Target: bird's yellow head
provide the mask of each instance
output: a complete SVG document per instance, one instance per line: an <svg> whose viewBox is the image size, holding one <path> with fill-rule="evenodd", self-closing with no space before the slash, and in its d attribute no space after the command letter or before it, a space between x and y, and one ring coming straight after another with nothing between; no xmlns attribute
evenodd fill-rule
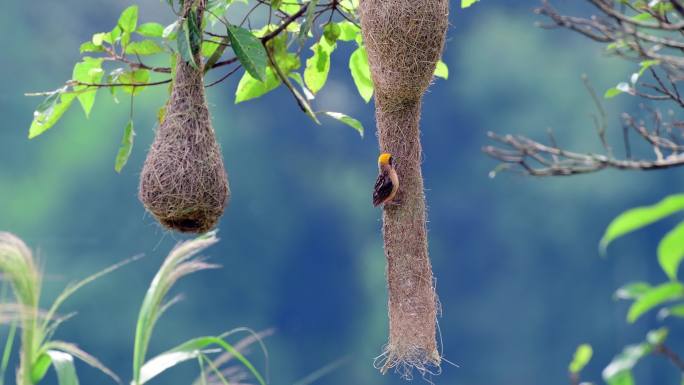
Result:
<svg viewBox="0 0 684 385"><path fill-rule="evenodd" d="M378 163L380 166L387 165L391 165L393 159L391 154L387 153L381 153L378 159Z"/></svg>

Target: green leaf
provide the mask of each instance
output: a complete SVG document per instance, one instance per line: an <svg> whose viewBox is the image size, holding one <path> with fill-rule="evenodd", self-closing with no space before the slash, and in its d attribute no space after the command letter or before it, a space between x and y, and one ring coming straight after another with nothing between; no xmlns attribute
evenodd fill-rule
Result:
<svg viewBox="0 0 684 385"><path fill-rule="evenodd" d="M109 36L109 33L108 33L100 32L102 33L97 33L92 36L92 40L90 41L96 46L100 46L105 42L111 43Z"/></svg>
<svg viewBox="0 0 684 385"><path fill-rule="evenodd" d="M124 32L121 34L120 43L120 44L124 50L124 52L129 43L130 42L131 34L130 32Z"/></svg>
<svg viewBox="0 0 684 385"><path fill-rule="evenodd" d="M371 78L367 55L365 48L366 47L360 46L351 54L349 62L349 67L355 84L359 93L366 103L369 102L373 94L374 87Z"/></svg>
<svg viewBox="0 0 684 385"><path fill-rule="evenodd" d="M131 33L135 31L136 29L138 17L138 5L132 5L125 9L121 14L118 22L118 26L125 32Z"/></svg>
<svg viewBox="0 0 684 385"><path fill-rule="evenodd" d="M348 21L343 21L336 24L340 27L340 35L338 36L338 40L347 41L352 41L356 40L357 36L361 31L359 27L353 23Z"/></svg>
<svg viewBox="0 0 684 385"><path fill-rule="evenodd" d="M323 112L328 116L333 118L355 129L359 133L362 138L364 134L364 128L360 121L357 120L342 113L336 112Z"/></svg>
<svg viewBox="0 0 684 385"><path fill-rule="evenodd" d="M162 37L163 39L172 40L176 40L177 38L177 32L179 28L180 28L182 24L177 20L172 23L166 26L163 31L162 33Z"/></svg>
<svg viewBox="0 0 684 385"><path fill-rule="evenodd" d="M436 65L435 71L434 72L434 76L443 78L444 79L448 79L449 72L446 63L445 63L441 60L439 60Z"/></svg>
<svg viewBox="0 0 684 385"><path fill-rule="evenodd" d="M104 59L100 58L84 57L82 62L77 63L74 67L72 75L73 80L86 83L100 83L104 73L101 67ZM78 99L87 117L88 117L94 103L97 90L98 87L78 85L73 87L74 91L76 91Z"/></svg>
<svg viewBox="0 0 684 385"><path fill-rule="evenodd" d="M190 12L188 16L186 21L189 29L189 38L191 50L194 56L200 51L201 47L201 43L203 39L203 33L202 26L198 23L202 22L198 18L197 11L193 8Z"/></svg>
<svg viewBox="0 0 684 385"><path fill-rule="evenodd" d="M117 78L117 82L121 84L144 84L148 83L150 75L149 70L139 69L132 72L125 72L120 74ZM122 86L123 91L130 94L135 95L139 94L147 86Z"/></svg>
<svg viewBox="0 0 684 385"><path fill-rule="evenodd" d="M640 77L644 72L652 66L661 64L659 60L646 60L641 62L640 63L640 69L638 73Z"/></svg>
<svg viewBox="0 0 684 385"><path fill-rule="evenodd" d="M613 98L618 95L622 93L622 91L615 87L614 87L607 89L606 92L605 91L604 96L605 99L609 99Z"/></svg>
<svg viewBox="0 0 684 385"><path fill-rule="evenodd" d="M479 1L480 0L461 0L461 8L465 8L469 7Z"/></svg>
<svg viewBox="0 0 684 385"><path fill-rule="evenodd" d="M164 50L158 43L153 40L144 40L142 41L133 42L126 46L125 53L132 55L151 55L159 53L164 52Z"/></svg>
<svg viewBox="0 0 684 385"><path fill-rule="evenodd" d="M202 54L208 58L205 64L204 71L207 72L216 64L223 54L226 48L228 43L230 42L229 38L225 38L221 40L222 44L218 45L214 44L210 44L217 46L213 48L213 52L208 56L209 51L208 48L205 55L205 46L203 43L202 50Z"/></svg>
<svg viewBox="0 0 684 385"><path fill-rule="evenodd" d="M304 93L305 96L308 101L314 100L315 99L315 95L307 88L302 77L299 73L295 72L292 72L287 75L292 79L295 80L295 81L300 87Z"/></svg>
<svg viewBox="0 0 684 385"><path fill-rule="evenodd" d="M265 381L261 375L251 363L237 350L231 345L225 342L222 338L210 336L192 339L174 348L151 359L142 366L140 380L140 385L145 383L169 368L186 361L198 357L202 351L213 345L217 345L224 350L231 354L245 366L257 380L260 385L266 385Z"/></svg>
<svg viewBox="0 0 684 385"><path fill-rule="evenodd" d="M587 344L582 344L577 347L573 359L569 366L569 371L576 374L580 372L587 364L592 358L593 352L591 345Z"/></svg>
<svg viewBox="0 0 684 385"><path fill-rule="evenodd" d="M615 299L636 299L651 289L652 287L651 285L645 282L633 282L623 286L616 291L614 295Z"/></svg>
<svg viewBox="0 0 684 385"><path fill-rule="evenodd" d="M679 304L681 305L677 305L666 308L661 309L658 313L658 318L663 319L669 316L673 316L679 318L684 318L684 304Z"/></svg>
<svg viewBox="0 0 684 385"><path fill-rule="evenodd" d="M212 37L211 40L206 40L202 42L201 51L202 56L206 58L211 58L212 56L222 44L218 43L222 40L219 38ZM214 63L210 64L213 66Z"/></svg>
<svg viewBox="0 0 684 385"><path fill-rule="evenodd" d="M267 67L265 73L265 81L262 82L252 77L249 73L245 72L243 76L240 80L236 90L235 104L259 97L278 87L282 83L271 67Z"/></svg>
<svg viewBox="0 0 684 385"><path fill-rule="evenodd" d="M228 35L230 39L232 49L240 62L245 69L253 78L264 81L266 74L266 69L268 62L267 54L260 40L252 34L249 30L236 26L229 25L227 28Z"/></svg>
<svg viewBox="0 0 684 385"><path fill-rule="evenodd" d="M300 5L296 3L287 1L284 1L279 8L279 10L289 15L293 15L294 14L300 9ZM298 23L294 22L288 26L288 28L293 25L297 24L297 32L299 31L299 27Z"/></svg>
<svg viewBox="0 0 684 385"><path fill-rule="evenodd" d="M31 379L33 383L38 383L43 379L46 374L52 363L51 357L46 353L41 353L32 365L31 368Z"/></svg>
<svg viewBox="0 0 684 385"><path fill-rule="evenodd" d="M176 41L178 50L181 57L185 62L191 65L194 69L199 69L198 65L195 61L191 46L190 33L189 18L187 18L183 21L181 29L177 35Z"/></svg>
<svg viewBox="0 0 684 385"><path fill-rule="evenodd" d="M145 37L160 38L163 36L164 28L161 24L153 22L145 23L138 26L135 32Z"/></svg>
<svg viewBox="0 0 684 385"><path fill-rule="evenodd" d="M630 371L621 371L612 376L605 380L608 385L634 385L634 380L633 376Z"/></svg>
<svg viewBox="0 0 684 385"><path fill-rule="evenodd" d="M629 323L633 323L642 315L653 308L666 302L679 299L684 298L684 286L677 282L669 282L654 287L642 294L631 306L628 312L627 319Z"/></svg>
<svg viewBox="0 0 684 385"><path fill-rule="evenodd" d="M100 45L95 45L92 41L88 41L81 44L79 51L80 53L91 52L104 52L104 48Z"/></svg>
<svg viewBox="0 0 684 385"><path fill-rule="evenodd" d="M121 40L122 45L126 45L128 41L129 38L130 40L130 32L124 32L121 27L117 25L117 26L112 29L113 30L108 33L108 37L105 38L105 41L111 44L112 44L118 40ZM123 36L126 35L126 37Z"/></svg>
<svg viewBox="0 0 684 385"><path fill-rule="evenodd" d="M646 339L649 344L654 347L661 345L664 343L669 333L669 329L665 327L661 327L661 328L649 331L647 334Z"/></svg>
<svg viewBox="0 0 684 385"><path fill-rule="evenodd" d="M638 361L652 351L652 347L648 344L642 343L643 344L631 345L626 346L621 353L614 357L610 364L602 371L602 376L608 385L634 385L634 380L631 371Z"/></svg>
<svg viewBox="0 0 684 385"><path fill-rule="evenodd" d="M231 5L237 2L245 4L249 2L246 0L210 0L207 5L208 14L204 16L211 18L213 22L214 21L219 19L215 19L214 15L219 17L225 14L225 13Z"/></svg>
<svg viewBox="0 0 684 385"><path fill-rule="evenodd" d="M684 256L684 222L682 222L665 235L661 240L658 246L658 260L660 265L667 276L672 280L676 280L679 266Z"/></svg>
<svg viewBox="0 0 684 385"><path fill-rule="evenodd" d="M613 240L653 223L684 209L684 194L675 194L667 197L654 205L635 208L625 211L612 221L607 228L600 242L600 248L603 255L608 246Z"/></svg>
<svg viewBox="0 0 684 385"><path fill-rule="evenodd" d="M346 10L352 12L356 10L358 8L359 4L359 0L341 0L339 3L341 7Z"/></svg>
<svg viewBox="0 0 684 385"><path fill-rule="evenodd" d="M319 42L313 45L310 49L314 52L311 58L307 58L304 74L304 81L308 88L315 94L323 87L327 79L330 68L330 58L331 54L335 48L335 45L329 45L326 38L321 38Z"/></svg>
<svg viewBox="0 0 684 385"><path fill-rule="evenodd" d="M654 19L653 15L649 14L651 13L644 12L631 17L632 20L637 21L649 21Z"/></svg>
<svg viewBox="0 0 684 385"><path fill-rule="evenodd" d="M133 126L133 121L130 119L124 130L124 134L115 160L115 171L119 174L127 162L132 151L133 141L135 134Z"/></svg>
<svg viewBox="0 0 684 385"><path fill-rule="evenodd" d="M323 31L323 36L330 45L334 45L338 39L341 34L341 28L338 24L333 22L329 22L324 26Z"/></svg>
<svg viewBox="0 0 684 385"><path fill-rule="evenodd" d="M57 374L58 382L59 385L78 385L79 383L74 364L72 355L60 351L52 350L48 350L46 353L50 358Z"/></svg>
<svg viewBox="0 0 684 385"><path fill-rule="evenodd" d="M312 26L313 21L315 17L314 12L320 0L310 0L308 4L306 12L304 17L304 21L300 28L300 31L298 37L299 43L303 44L308 37Z"/></svg>
<svg viewBox="0 0 684 385"><path fill-rule="evenodd" d="M39 109L34 112L34 118L29 130L29 140L43 133L54 125L68 109L76 97L76 95L72 93L62 93L63 91L59 92L50 96L40 105L42 106L51 98L51 102L45 108Z"/></svg>

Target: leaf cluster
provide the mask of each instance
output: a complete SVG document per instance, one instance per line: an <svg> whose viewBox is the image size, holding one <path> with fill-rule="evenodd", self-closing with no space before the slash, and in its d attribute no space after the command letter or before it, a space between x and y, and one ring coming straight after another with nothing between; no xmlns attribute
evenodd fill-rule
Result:
<svg viewBox="0 0 684 385"><path fill-rule="evenodd" d="M207 75L228 68L226 73L204 85L209 87L220 83L241 69L245 69L235 88L234 103L240 103L261 97L282 86L288 88L300 109L319 124L319 115L335 119L353 128L363 137L364 129L360 121L344 113L313 109L317 94L326 86L332 65L332 57L342 43L355 46L348 59L348 71L358 93L368 103L374 94L367 56L358 22L358 0L270 0L213 0L195 3L187 15L178 14L183 2L168 0L167 4L179 18L168 26L153 22L139 23L138 6L133 5L123 10L115 26L109 31L96 33L79 48L84 57L73 67L72 78L57 90L27 95L45 97L37 107L29 132L29 139L39 136L55 125L77 99L86 116L90 116L99 89L108 89L112 100L118 104L121 94L131 98L130 114L115 161L115 170L120 173L133 149L135 133L133 121L133 98L152 86L172 83L178 57L196 68L202 68ZM448 78L448 68L440 60L434 76ZM170 63L166 67L152 64ZM163 107L158 118L163 119Z"/></svg>
<svg viewBox="0 0 684 385"><path fill-rule="evenodd" d="M684 318L684 285L678 277L679 268L684 258L684 222L680 222L661 238L656 252L657 259L666 279L663 283L652 284L641 281L628 283L616 290L614 298L631 302L626 318L628 323L634 323L653 310L661 321L667 317ZM652 354L662 354L669 357L680 371L684 369L676 355L664 346L669 333L668 327L660 327L649 332L643 342L626 346L603 370L602 376L608 385L634 385L632 369L641 359ZM656 204L630 209L617 216L608 226L603 235L599 246L601 254L605 256L608 246L615 240L654 223L684 211L684 194L677 194L666 197ZM593 353L590 345L582 344L577 349L569 368L570 377L574 382L578 382L580 373L590 360Z"/></svg>

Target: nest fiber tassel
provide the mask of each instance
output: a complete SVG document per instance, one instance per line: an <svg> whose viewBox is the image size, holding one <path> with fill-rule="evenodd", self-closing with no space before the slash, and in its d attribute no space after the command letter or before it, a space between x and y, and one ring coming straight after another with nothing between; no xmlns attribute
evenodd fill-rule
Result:
<svg viewBox="0 0 684 385"><path fill-rule="evenodd" d="M361 0L359 9L363 36L376 93L375 99L376 119L380 150L393 155L400 185L396 198L399 204L385 206L383 214L383 230L389 296L389 339L380 363L380 370L384 373L391 368L396 368L404 377L410 377L413 368L424 374L432 367L440 367L441 359L436 340L436 322L438 303L428 251L426 224L426 207L421 169L420 116L422 96L431 82L436 64L442 53L448 21L448 0Z"/></svg>
<svg viewBox="0 0 684 385"><path fill-rule="evenodd" d="M170 99L167 103L165 116L157 130L154 141L149 151L140 176L139 198L149 212L165 227L178 231L199 233L207 231L216 225L226 206L230 195L227 175L223 163L221 150L217 142L206 102L201 58L198 53L194 57L200 68L196 68L179 57ZM186 16L192 1L186 1ZM202 14L200 8L197 12L200 26Z"/></svg>

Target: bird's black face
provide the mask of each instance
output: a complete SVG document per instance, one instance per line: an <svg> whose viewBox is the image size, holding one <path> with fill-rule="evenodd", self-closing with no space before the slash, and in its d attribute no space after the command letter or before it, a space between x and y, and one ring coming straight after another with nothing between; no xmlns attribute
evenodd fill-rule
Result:
<svg viewBox="0 0 684 385"><path fill-rule="evenodd" d="M393 166L393 156L390 156L388 162L390 166Z"/></svg>

